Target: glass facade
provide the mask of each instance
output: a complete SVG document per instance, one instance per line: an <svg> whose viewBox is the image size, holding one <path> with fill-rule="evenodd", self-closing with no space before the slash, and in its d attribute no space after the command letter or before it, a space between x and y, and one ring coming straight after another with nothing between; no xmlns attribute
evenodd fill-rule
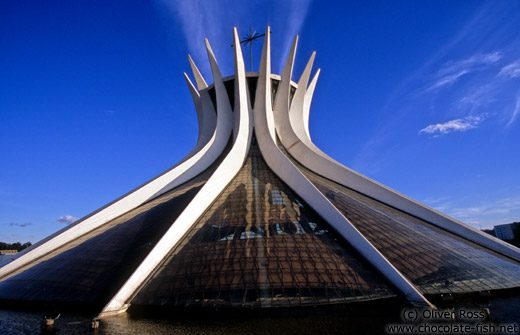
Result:
<svg viewBox="0 0 520 335"><path fill-rule="evenodd" d="M374 299L395 296L394 292L383 282L373 269L308 206L304 203L267 167L253 139L249 155L242 169L213 204L190 230L132 302L132 306L181 306L258 307L314 305Z"/></svg>
<svg viewBox="0 0 520 335"><path fill-rule="evenodd" d="M50 253L22 272L5 280L0 283L0 300L67 303L79 303L101 307L113 296L184 209L209 177L219 163L217 162L203 173L190 181L140 206Z"/></svg>
<svg viewBox="0 0 520 335"><path fill-rule="evenodd" d="M515 261L444 230L424 221L320 176L294 162L315 185L362 234L402 273L424 294L457 293L520 287L520 264Z"/></svg>

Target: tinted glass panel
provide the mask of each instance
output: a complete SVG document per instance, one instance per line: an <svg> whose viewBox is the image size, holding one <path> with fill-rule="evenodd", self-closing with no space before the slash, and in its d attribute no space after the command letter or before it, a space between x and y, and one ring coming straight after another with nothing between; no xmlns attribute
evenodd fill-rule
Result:
<svg viewBox="0 0 520 335"><path fill-rule="evenodd" d="M334 303L394 296L393 292L378 277L375 273L348 244L344 243L314 211L304 203L268 168L254 142L245 165L235 178L176 248L151 280L132 302L132 305L186 306L191 305L237 307L245 306L258 307Z"/></svg>
<svg viewBox="0 0 520 335"><path fill-rule="evenodd" d="M95 230L51 252L33 266L18 274L0 283L0 299L23 301L62 302L78 302L101 306L110 299L145 257L203 185L216 167L216 163L202 174L173 190L150 201L109 222Z"/></svg>
<svg viewBox="0 0 520 335"><path fill-rule="evenodd" d="M299 166L304 173L316 186L384 256L425 294L467 292L507 288L520 286L520 267L519 263L437 227L427 222L375 200L329 180Z"/></svg>

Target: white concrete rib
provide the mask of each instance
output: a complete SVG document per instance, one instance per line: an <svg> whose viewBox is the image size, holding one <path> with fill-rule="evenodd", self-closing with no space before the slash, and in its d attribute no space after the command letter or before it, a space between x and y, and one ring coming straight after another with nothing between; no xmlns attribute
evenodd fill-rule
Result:
<svg viewBox="0 0 520 335"><path fill-rule="evenodd" d="M228 142L233 130L233 114L231 111L231 106L229 100L221 101L217 100L216 113L215 107L206 88L200 92L200 97L201 113L204 117L205 124L209 125L214 124L216 116L216 125L213 134L210 139L211 146L206 146L197 152L198 157L197 162L186 170L180 175L165 186L155 196L162 194L188 181L204 171L221 155ZM206 45L210 62L215 70L212 75L220 79L214 80L215 84L215 91L226 92L222 75L218 67L214 54L208 41L206 39ZM194 73L198 73L195 77L199 77L201 82L199 87L207 87L204 80L190 57L190 63ZM207 134L198 137L203 140ZM204 131L209 127L202 125Z"/></svg>
<svg viewBox="0 0 520 335"><path fill-rule="evenodd" d="M162 174L85 217L53 234L36 244L10 263L0 268L0 280L4 280L39 258L43 257L57 248L97 228L111 220L135 208L153 198L165 193L198 175L210 166L221 154L225 148L230 137L233 117L231 112L227 113L225 108L218 116L209 95L205 90L201 96L188 79L187 83L193 98L200 124L198 142L192 151L182 160L173 167Z"/></svg>
<svg viewBox="0 0 520 335"><path fill-rule="evenodd" d="M311 140L308 126L308 122L311 102L314 91L320 71L319 68L307 90L306 89L315 56L315 52L314 51L300 79L289 109L289 121L284 117L285 122L283 125L286 133L289 133L292 138L290 142L302 142L315 153L328 160L334 161L330 158L317 147L314 144Z"/></svg>
<svg viewBox="0 0 520 335"><path fill-rule="evenodd" d="M318 69L315 74L312 80L307 89L304 99L304 104L302 116L303 116L303 127L306 136L303 136L303 138L308 138L311 143L312 143L310 135L309 126L310 107L317 82L321 69Z"/></svg>
<svg viewBox="0 0 520 335"><path fill-rule="evenodd" d="M208 101L203 97L208 94L205 92L199 93L202 89L197 90L185 72L184 74L185 78L197 112L198 126L199 131L198 134L197 144L188 155L196 153L206 145L211 139L216 129L217 115L214 106L210 103L208 106ZM194 71L198 71L196 67ZM212 101L208 98L209 102Z"/></svg>
<svg viewBox="0 0 520 335"><path fill-rule="evenodd" d="M247 156L252 134L251 110L246 83L245 70L237 32L235 27L234 31L235 71L235 122L236 126L233 145L230 151L214 173L206 183L171 226L144 260L103 310L100 316L105 316L124 312L128 307L131 299L167 255L178 244L188 231L225 188L240 170ZM210 61L214 77L218 108L227 108L230 112L229 100L220 73L209 44L207 44Z"/></svg>
<svg viewBox="0 0 520 335"><path fill-rule="evenodd" d="M434 225L459 236L514 259L520 262L520 250L513 246L431 208L356 172L346 167L332 159L313 144L310 138L308 128L308 120L310 103L315 85L314 79L307 90L306 83L310 69L308 64L301 78L293 98L289 111L279 109L275 109L275 122L280 140L291 156L307 168L316 173L339 184L348 187L391 206L409 213ZM312 63L312 56L309 63Z"/></svg>
<svg viewBox="0 0 520 335"><path fill-rule="evenodd" d="M197 67L192 59L190 55L188 55L188 59L193 73L198 90L201 91L207 88L208 86L205 80Z"/></svg>
<svg viewBox="0 0 520 335"><path fill-rule="evenodd" d="M265 37L255 99L254 114L254 123L256 138L261 152L268 166L294 191L340 234L369 262L413 304L425 306L432 306L410 281L406 278L344 217L280 150L276 144L276 111L274 118L271 106L271 88L270 53L270 36L268 27ZM286 68L292 68L292 60L294 56L295 43L294 43L282 74L282 81L279 85L274 108L288 109L289 100L288 89L290 82L290 71Z"/></svg>

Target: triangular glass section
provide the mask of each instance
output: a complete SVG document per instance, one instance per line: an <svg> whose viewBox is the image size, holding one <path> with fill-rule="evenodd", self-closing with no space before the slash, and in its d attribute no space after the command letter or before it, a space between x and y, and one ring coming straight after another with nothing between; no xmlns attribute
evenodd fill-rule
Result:
<svg viewBox="0 0 520 335"><path fill-rule="evenodd" d="M313 305L376 299L395 296L394 292L382 281L376 271L370 266L307 205L281 180L268 168L253 138L248 158L236 177L186 235L131 303L135 307L153 306L256 307Z"/></svg>
<svg viewBox="0 0 520 335"><path fill-rule="evenodd" d="M28 268L0 283L0 302L17 303L49 303L73 305L83 309L101 309L129 277L208 179L219 163L215 163L201 174L182 185L108 222L102 226L58 248L29 266Z"/></svg>
<svg viewBox="0 0 520 335"><path fill-rule="evenodd" d="M520 263L435 226L430 223L327 179L303 167L293 160L307 177L380 252L424 294L460 293L512 288L520 286Z"/></svg>

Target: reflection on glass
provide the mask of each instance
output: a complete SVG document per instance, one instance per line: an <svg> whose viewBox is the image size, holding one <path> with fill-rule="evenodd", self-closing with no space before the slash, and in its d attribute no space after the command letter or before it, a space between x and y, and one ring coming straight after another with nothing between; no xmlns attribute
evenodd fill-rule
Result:
<svg viewBox="0 0 520 335"><path fill-rule="evenodd" d="M308 206L297 200L296 196L266 165L257 147L253 142L247 161L243 168L175 249L154 276L132 302L132 305L181 306L215 306L240 307L295 306L309 304L324 304L381 298L395 295L350 246L329 229L327 224Z"/></svg>
<svg viewBox="0 0 520 335"><path fill-rule="evenodd" d="M425 221L412 216L320 176L299 165L300 169L314 184L342 213L388 260L425 294L453 293L510 288L520 286L520 267L519 263L441 229Z"/></svg>
<svg viewBox="0 0 520 335"><path fill-rule="evenodd" d="M116 292L136 268L199 190L215 169L216 164L199 176L169 192L156 198L86 234L48 254L24 271L0 283L0 300L80 303L98 308L103 306Z"/></svg>

